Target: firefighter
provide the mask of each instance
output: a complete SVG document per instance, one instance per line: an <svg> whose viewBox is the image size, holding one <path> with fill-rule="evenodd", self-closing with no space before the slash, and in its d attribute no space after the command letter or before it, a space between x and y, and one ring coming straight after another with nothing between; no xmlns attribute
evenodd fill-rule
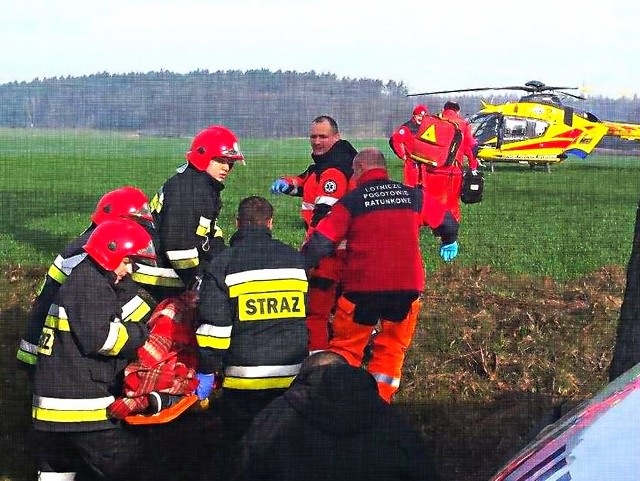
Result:
<svg viewBox="0 0 640 481"><path fill-rule="evenodd" d="M272 238L273 209L270 203L262 197L252 196L241 201L238 208L236 233L230 238L230 246L213 258L208 264L202 283L198 305L199 326L195 332L200 351L197 395L201 399L207 399L215 385L222 385L222 395L218 405L209 410L222 416L226 444L235 444L256 414L268 403L288 388L308 354L308 335L305 321L308 284L302 254L292 247ZM226 459L214 461L222 471L233 469L231 464Z"/></svg>
<svg viewBox="0 0 640 481"><path fill-rule="evenodd" d="M121 218L131 218L152 231L153 218L149 209L147 196L139 189L131 186L124 186L104 194L98 202L91 216L91 225L81 234L67 245L50 266L30 312L25 333L20 343L17 356L21 366L27 368L30 372L37 361L37 347L49 308L60 287L66 280L72 271L87 255L83 248L88 238L98 225L106 221ZM141 321L151 312L153 303L146 296L137 294L130 299L131 314L137 321Z"/></svg>
<svg viewBox="0 0 640 481"><path fill-rule="evenodd" d="M349 142L342 139L336 121L328 116L320 116L312 121L309 134L313 163L301 175L290 177L281 177L272 182L271 189L272 194L283 194L302 197L301 212L308 233L330 211L332 207L349 189L349 183L353 171L352 166L353 159L357 152ZM334 309L340 277L343 265L345 247L343 244L336 252L334 256L323 259L319 265L309 273L309 310L307 318L307 324L309 332L309 351L313 352L327 348L329 337L329 320Z"/></svg>
<svg viewBox="0 0 640 481"><path fill-rule="evenodd" d="M364 351L377 324L379 333L372 338L371 358L367 364L367 370L376 378L381 397L389 403L399 387L405 352L411 342L419 313L425 277L419 242L419 229L424 223L422 211L423 193L421 189L409 187L389 178L384 156L380 150L373 148L362 149L354 160L355 188L334 205L330 215L321 221L302 248L308 267L315 265L322 258L331 254L339 243L347 239L348 249L342 281L343 289L332 323L334 335L329 344L329 349L343 356L352 366L360 366L363 360Z"/></svg>
<svg viewBox="0 0 640 481"><path fill-rule="evenodd" d="M415 187L421 183L424 164L417 162L410 157L414 140L424 116L428 113L427 107L421 104L414 107L411 118L395 130L389 139L389 144L392 150L398 157L404 161L403 178L403 183L411 187Z"/></svg>
<svg viewBox="0 0 640 481"><path fill-rule="evenodd" d="M195 136L186 155L187 163L177 169L177 173L168 179L153 198L150 204L158 232L159 256L159 266L163 269L155 281L160 289L166 288L164 297L180 294L192 286L196 278L202 274L205 261L224 246L223 234L216 222L222 207L221 194L226 179L237 161L244 164L244 157L240 149L236 135L224 126L214 125L206 128ZM173 270L179 278L175 284L162 282L172 278L169 273ZM148 272L147 283L153 284L154 272Z"/></svg>
<svg viewBox="0 0 640 481"><path fill-rule="evenodd" d="M119 219L100 223L91 234L83 247L87 256L77 264L57 293L49 309L38 347L38 361L36 365L32 411L39 479L55 480L79 479L124 480L137 479L132 471L136 453L136 440L117 421L109 417L107 409L121 391L119 377L129 358L135 356L135 350L144 343L148 333L145 323L127 319L128 304L137 287L129 277L134 262L155 263L155 253L151 236L141 225L129 219Z"/></svg>

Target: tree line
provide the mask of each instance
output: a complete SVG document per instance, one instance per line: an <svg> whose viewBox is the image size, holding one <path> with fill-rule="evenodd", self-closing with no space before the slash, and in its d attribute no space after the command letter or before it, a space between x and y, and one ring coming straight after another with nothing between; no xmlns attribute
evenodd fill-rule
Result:
<svg viewBox="0 0 640 481"><path fill-rule="evenodd" d="M330 115L336 119L345 133L355 137L384 137L409 117L413 105L422 102L433 112L439 112L448 97L436 96L409 98L407 86L402 82L367 79L340 78L332 73L258 70L235 70L210 72L203 70L182 74L165 71L143 73L111 74L106 72L78 77L59 77L38 79L28 82L13 82L0 85L0 127L19 128L74 128L137 132L142 134L168 136L189 136L210 124L224 124L244 137L279 138L306 136L309 122L318 115ZM594 112L600 118L635 123L640 120L640 109L636 98L611 99L593 96L577 107ZM477 96L464 95L457 98L464 114L471 114L480 109L480 98L498 103L517 96Z"/></svg>

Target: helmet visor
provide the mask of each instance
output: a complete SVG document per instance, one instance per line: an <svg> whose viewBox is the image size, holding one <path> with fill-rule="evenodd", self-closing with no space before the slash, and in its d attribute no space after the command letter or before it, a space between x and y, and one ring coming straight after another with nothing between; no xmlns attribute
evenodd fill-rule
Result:
<svg viewBox="0 0 640 481"><path fill-rule="evenodd" d="M150 241L146 248L138 250L135 254L131 256L135 262L153 267L157 267L157 259L156 252L154 246L153 241Z"/></svg>
<svg viewBox="0 0 640 481"><path fill-rule="evenodd" d="M224 159L240 162L241 164L245 165L244 156L237 143L235 143L233 148L226 149L222 150L222 154Z"/></svg>

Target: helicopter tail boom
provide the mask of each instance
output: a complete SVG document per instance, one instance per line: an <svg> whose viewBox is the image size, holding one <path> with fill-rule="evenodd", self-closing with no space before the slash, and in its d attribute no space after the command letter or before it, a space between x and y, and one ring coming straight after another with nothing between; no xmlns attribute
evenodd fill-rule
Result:
<svg viewBox="0 0 640 481"><path fill-rule="evenodd" d="M602 123L608 127L608 131L606 135L620 138L628 140L640 140L640 125L638 124L621 123L617 122L603 121Z"/></svg>

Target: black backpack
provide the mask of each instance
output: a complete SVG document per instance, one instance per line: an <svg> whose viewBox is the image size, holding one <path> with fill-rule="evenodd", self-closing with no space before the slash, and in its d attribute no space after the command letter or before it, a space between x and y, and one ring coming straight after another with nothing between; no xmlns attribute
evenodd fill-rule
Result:
<svg viewBox="0 0 640 481"><path fill-rule="evenodd" d="M470 169L465 169L463 175L461 194L461 201L466 204L472 204L481 202L483 194L484 184L484 180L483 173L477 170L474 175Z"/></svg>

